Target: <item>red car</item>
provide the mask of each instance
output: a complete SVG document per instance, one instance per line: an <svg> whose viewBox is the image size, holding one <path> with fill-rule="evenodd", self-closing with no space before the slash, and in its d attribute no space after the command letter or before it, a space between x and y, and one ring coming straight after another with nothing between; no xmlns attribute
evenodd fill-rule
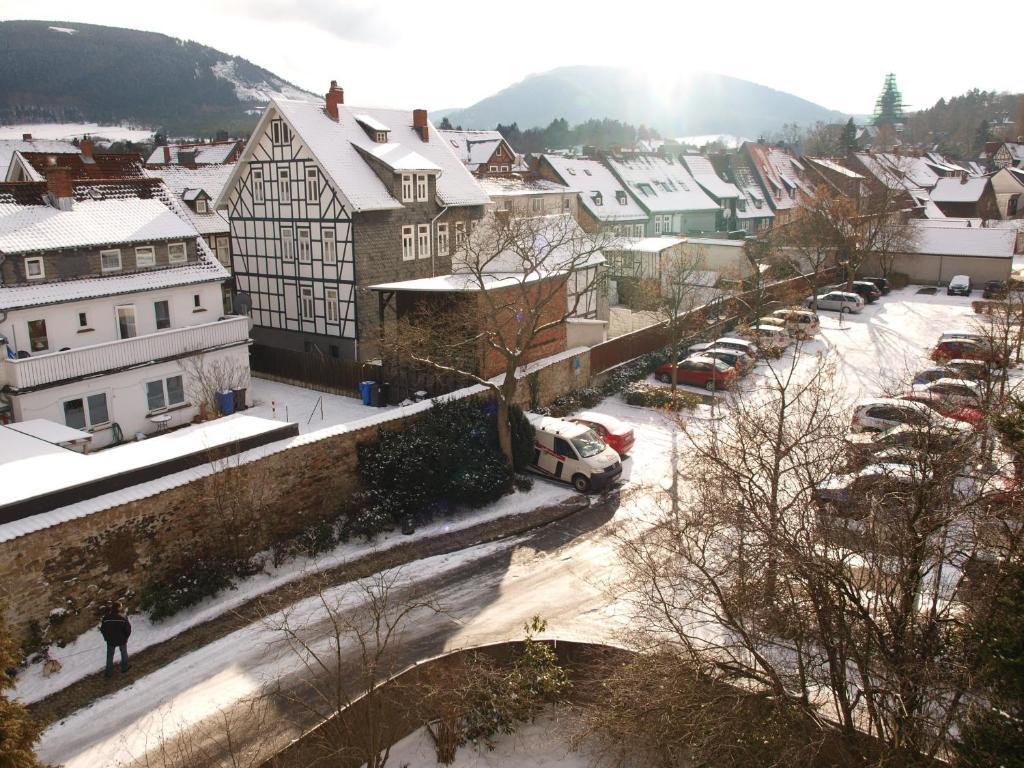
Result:
<svg viewBox="0 0 1024 768"><path fill-rule="evenodd" d="M676 363L677 384L702 387L710 391L727 389L736 375L734 369L719 360L703 356L694 356ZM671 363L665 363L656 370L656 376L658 380L667 383L671 382L673 367Z"/></svg>
<svg viewBox="0 0 1024 768"><path fill-rule="evenodd" d="M951 418L968 423L977 428L982 427L983 415L980 410L966 406L954 405L941 395L924 391L913 391L899 397L899 399L914 401L924 403L942 415Z"/></svg>
<svg viewBox="0 0 1024 768"><path fill-rule="evenodd" d="M629 425L610 415L588 411L568 419L568 420L588 427L596 433L604 442L621 456L626 456L633 446L635 441L633 429Z"/></svg>
<svg viewBox="0 0 1024 768"><path fill-rule="evenodd" d="M932 351L930 356L932 360L941 363L954 359L965 359L980 360L992 364L1002 366L1003 362L1000 353L989 345L972 339L958 338L940 341Z"/></svg>

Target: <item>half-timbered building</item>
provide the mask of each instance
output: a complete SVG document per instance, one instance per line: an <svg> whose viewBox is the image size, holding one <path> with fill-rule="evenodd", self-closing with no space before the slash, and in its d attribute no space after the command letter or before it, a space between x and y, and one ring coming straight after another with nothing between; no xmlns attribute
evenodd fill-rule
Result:
<svg viewBox="0 0 1024 768"><path fill-rule="evenodd" d="M323 103L271 100L215 206L227 209L231 228L233 269L237 293L251 305L254 340L263 345L363 361L377 358L381 319L377 299L367 287L384 282L422 278L451 273L452 253L475 220L483 216L489 198L428 119L426 110L376 109L346 106L342 89L334 82Z"/></svg>

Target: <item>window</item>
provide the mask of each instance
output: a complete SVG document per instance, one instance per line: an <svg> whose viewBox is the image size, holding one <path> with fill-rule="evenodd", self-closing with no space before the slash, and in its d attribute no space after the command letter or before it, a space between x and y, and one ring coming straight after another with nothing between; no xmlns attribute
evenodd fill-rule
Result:
<svg viewBox="0 0 1024 768"><path fill-rule="evenodd" d="M274 121L271 126L271 130L272 142L277 145L289 143L291 136L289 127L281 121Z"/></svg>
<svg viewBox="0 0 1024 768"><path fill-rule="evenodd" d="M402 226L402 260L411 260L415 258L414 233L414 227L410 225Z"/></svg>
<svg viewBox="0 0 1024 768"><path fill-rule="evenodd" d="M134 305L122 305L115 308L116 318L118 330L118 338L123 339L132 338L137 335L137 331L135 311Z"/></svg>
<svg viewBox="0 0 1024 768"><path fill-rule="evenodd" d="M195 203L196 205L196 212L200 214L206 214L208 211L207 202L205 198L200 197L196 199Z"/></svg>
<svg viewBox="0 0 1024 768"><path fill-rule="evenodd" d="M464 244L466 232L465 230L465 222L455 222L455 242L456 248Z"/></svg>
<svg viewBox="0 0 1024 768"><path fill-rule="evenodd" d="M314 296L312 287L300 287L300 316L304 319L310 320L314 319Z"/></svg>
<svg viewBox="0 0 1024 768"><path fill-rule="evenodd" d="M656 215L654 221L654 231L655 235L662 235L662 218L660 215Z"/></svg>
<svg viewBox="0 0 1024 768"><path fill-rule="evenodd" d="M171 263L181 263L187 261L187 251L184 243L170 243L168 246L168 261Z"/></svg>
<svg viewBox="0 0 1024 768"><path fill-rule="evenodd" d="M41 279L45 277L43 258L36 258L29 258L25 259L25 271L28 279Z"/></svg>
<svg viewBox="0 0 1024 768"><path fill-rule="evenodd" d="M325 290L325 311L327 321L331 323L338 323L338 290L329 288Z"/></svg>
<svg viewBox="0 0 1024 768"><path fill-rule="evenodd" d="M509 172L509 166L507 165L503 165L499 168L502 173L506 173Z"/></svg>
<svg viewBox="0 0 1024 768"><path fill-rule="evenodd" d="M293 231L291 227L281 227L281 243L282 257L284 261L290 261L294 260L294 250Z"/></svg>
<svg viewBox="0 0 1024 768"><path fill-rule="evenodd" d="M32 352L44 351L48 349L48 340L45 320L35 320L27 322L29 336L30 348Z"/></svg>
<svg viewBox="0 0 1024 768"><path fill-rule="evenodd" d="M562 210L566 212L570 211L571 206L571 202L569 198L565 197L562 201Z"/></svg>
<svg viewBox="0 0 1024 768"><path fill-rule="evenodd" d="M193 295L193 299L194 311L202 310L201 295L197 293Z"/></svg>
<svg viewBox="0 0 1024 768"><path fill-rule="evenodd" d="M634 224L634 237L642 237L644 233L644 224Z"/></svg>
<svg viewBox="0 0 1024 768"><path fill-rule="evenodd" d="M314 201L318 200L319 194L318 173L315 168L310 168L306 170L306 196L308 201Z"/></svg>
<svg viewBox="0 0 1024 768"><path fill-rule="evenodd" d="M149 267L155 265L155 249L151 246L135 247L136 267ZM169 248L169 259L170 257L170 246Z"/></svg>
<svg viewBox="0 0 1024 768"><path fill-rule="evenodd" d="M413 178L411 174L403 174L401 178L402 188L402 202L409 202L413 200Z"/></svg>
<svg viewBox="0 0 1024 768"><path fill-rule="evenodd" d="M120 250L105 250L100 252L101 270L104 272L121 270L121 254Z"/></svg>
<svg viewBox="0 0 1024 768"><path fill-rule="evenodd" d="M490 165L488 169L489 172L493 173L497 173L498 171L498 166L496 165Z"/></svg>
<svg viewBox="0 0 1024 768"><path fill-rule="evenodd" d="M109 416L106 393L99 393L63 402L65 423L68 427L79 429L90 429L109 422Z"/></svg>
<svg viewBox="0 0 1024 768"><path fill-rule="evenodd" d="M264 203L264 179L262 169L256 168L252 172L253 198L255 203Z"/></svg>
<svg viewBox="0 0 1024 768"><path fill-rule="evenodd" d="M88 323L87 314L81 311L78 315L79 328L84 328L88 327Z"/></svg>
<svg viewBox="0 0 1024 768"><path fill-rule="evenodd" d="M418 241L417 245L419 258L427 258L431 255L430 242L430 226L427 224L421 224L417 226L417 237Z"/></svg>
<svg viewBox="0 0 1024 768"><path fill-rule="evenodd" d="M437 250L439 255L448 255L450 251L449 246L449 229L447 223L439 223L437 226Z"/></svg>
<svg viewBox="0 0 1024 768"><path fill-rule="evenodd" d="M334 229L323 229L321 234L322 242L322 258L324 263L332 264L336 263L337 257L336 241Z"/></svg>
<svg viewBox="0 0 1024 768"><path fill-rule="evenodd" d="M226 266L230 266L230 240L229 236L225 235L216 237L216 254L219 261Z"/></svg>
<svg viewBox="0 0 1024 768"><path fill-rule="evenodd" d="M426 201L428 198L428 177L424 174L418 174L416 177L416 197L418 201Z"/></svg>
<svg viewBox="0 0 1024 768"><path fill-rule="evenodd" d="M585 175L590 176L592 176L592 174L590 170L586 168L584 168L584 171Z"/></svg>
<svg viewBox="0 0 1024 768"><path fill-rule="evenodd" d="M184 403L185 399L183 385L183 378L181 374L163 379L146 382L145 387L148 410L152 412Z"/></svg>
<svg viewBox="0 0 1024 768"><path fill-rule="evenodd" d="M278 179L279 199L281 203L290 203L291 198L290 195L290 173L288 169L278 169Z"/></svg>
<svg viewBox="0 0 1024 768"><path fill-rule="evenodd" d="M615 194L617 202L621 205L627 205L627 197L625 191L617 190Z"/></svg>
<svg viewBox="0 0 1024 768"><path fill-rule="evenodd" d="M542 209L543 201L539 197L535 197L531 199L531 210L534 212L540 212Z"/></svg>
<svg viewBox="0 0 1024 768"><path fill-rule="evenodd" d="M311 262L311 252L310 233L309 229L302 228L297 230L298 250L298 259L300 262L307 263Z"/></svg>
<svg viewBox="0 0 1024 768"><path fill-rule="evenodd" d="M576 458L576 454L571 447L568 441L557 437L554 440L554 449L555 453L563 457Z"/></svg>
<svg viewBox="0 0 1024 768"><path fill-rule="evenodd" d="M171 327L169 308L169 303L166 299L154 302L155 323L157 330L167 329Z"/></svg>

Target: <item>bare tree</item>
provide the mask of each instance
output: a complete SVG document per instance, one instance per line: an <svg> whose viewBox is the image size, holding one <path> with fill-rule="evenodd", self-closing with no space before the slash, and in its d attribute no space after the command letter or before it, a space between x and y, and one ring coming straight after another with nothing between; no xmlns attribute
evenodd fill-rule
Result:
<svg viewBox="0 0 1024 768"><path fill-rule="evenodd" d="M247 387L249 383L249 367L236 359L220 356L212 358L207 354L198 354L181 359L181 366L185 374L186 390L190 399L202 411L216 414L217 406L216 396L219 392Z"/></svg>
<svg viewBox="0 0 1024 768"><path fill-rule="evenodd" d="M407 358L436 372L455 375L487 387L498 403L498 434L501 451L512 464L512 446L509 410L516 397L519 369L545 346L564 337L566 319L595 310L603 277L601 248L608 242L607 235L585 233L569 215L523 217L501 213L484 219L467 237L455 265L452 279L458 290L400 319L385 343L400 358ZM487 374L492 362L503 373L495 381Z"/></svg>

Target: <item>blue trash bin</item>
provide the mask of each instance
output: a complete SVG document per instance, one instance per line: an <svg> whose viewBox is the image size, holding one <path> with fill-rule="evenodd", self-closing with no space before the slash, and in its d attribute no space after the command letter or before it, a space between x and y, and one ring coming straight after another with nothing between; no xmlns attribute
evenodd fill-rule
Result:
<svg viewBox="0 0 1024 768"><path fill-rule="evenodd" d="M371 380L360 382L359 386L362 402L363 405L370 406L372 403L372 395L373 391L376 386L376 382Z"/></svg>
<svg viewBox="0 0 1024 768"><path fill-rule="evenodd" d="M229 390L217 392L216 397L217 406L219 411L222 415L231 415L234 411L234 399L233 392Z"/></svg>

